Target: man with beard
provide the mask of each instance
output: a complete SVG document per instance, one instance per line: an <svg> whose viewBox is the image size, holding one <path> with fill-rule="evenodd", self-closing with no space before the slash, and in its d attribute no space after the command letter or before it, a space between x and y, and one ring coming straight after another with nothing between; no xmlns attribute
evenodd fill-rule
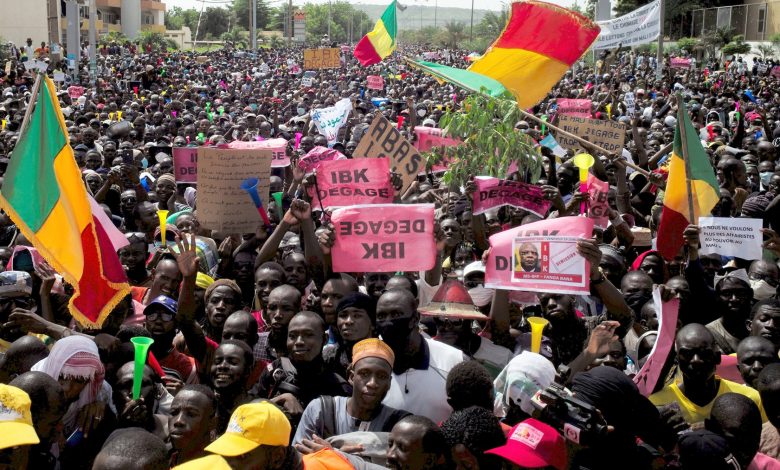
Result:
<svg viewBox="0 0 780 470"><path fill-rule="evenodd" d="M125 235L130 243L118 251L119 258L124 268L131 286L140 287L151 287L153 279L146 267L147 251L147 246L144 233L130 232Z"/></svg>
<svg viewBox="0 0 780 470"><path fill-rule="evenodd" d="M624 276L621 282L621 291L628 305L631 309L633 313L633 320L632 325L623 339L626 349L632 351L636 349L638 343L638 339L647 329L640 323L642 307L652 298L653 279L643 271L631 271Z"/></svg>
<svg viewBox="0 0 780 470"><path fill-rule="evenodd" d="M269 323L269 330L259 334L258 340L254 349L256 360L266 365L278 358L287 355L287 328L291 319L301 308L301 293L292 286L285 284L272 290L267 300L266 313Z"/></svg>
<svg viewBox="0 0 780 470"><path fill-rule="evenodd" d="M757 392L751 388L715 376L715 369L722 359L712 333L702 325L693 323L685 326L678 331L675 342L675 348L682 380L667 385L649 397L653 404L660 407L675 403L679 404L679 413L688 425L699 424L709 417L713 402L719 396L730 392L742 394L753 400L761 409L761 399Z"/></svg>
<svg viewBox="0 0 780 470"><path fill-rule="evenodd" d="M443 343L422 336L418 327L420 316L416 301L408 290L392 289L382 294L378 301L376 315L377 331L394 352L395 361L390 389L383 403L394 408L406 410L427 417L435 422L441 422L453 411L447 402L446 389L446 379L451 368L467 359L461 351Z"/></svg>
<svg viewBox="0 0 780 470"><path fill-rule="evenodd" d="M145 327L152 335L154 342L150 349L161 366L177 371L185 383L198 383L197 368L193 358L177 350L173 345L173 341L176 335L175 322L178 305L176 301L164 295L159 295L144 309Z"/></svg>
<svg viewBox="0 0 780 470"><path fill-rule="evenodd" d="M707 328L711 331L717 343L723 354L735 354L740 341L748 336L749 332L745 325L749 318L753 296L753 292L750 286L750 281L744 268L727 273L723 278L716 278L715 291L721 316L716 320L707 324Z"/></svg>

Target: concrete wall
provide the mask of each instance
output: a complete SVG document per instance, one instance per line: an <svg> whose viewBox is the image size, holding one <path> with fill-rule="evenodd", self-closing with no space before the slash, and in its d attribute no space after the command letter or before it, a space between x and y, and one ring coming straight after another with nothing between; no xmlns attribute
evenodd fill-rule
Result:
<svg viewBox="0 0 780 470"><path fill-rule="evenodd" d="M0 0L2 7L0 14L0 36L6 40L14 43L18 46L26 45L26 39L31 38L35 47L39 46L42 41L49 41L49 33L47 21L48 13L47 0Z"/></svg>
<svg viewBox="0 0 780 470"><path fill-rule="evenodd" d="M141 0L121 0L121 17L120 21L122 28L122 33L131 40L136 39L141 29L142 23Z"/></svg>

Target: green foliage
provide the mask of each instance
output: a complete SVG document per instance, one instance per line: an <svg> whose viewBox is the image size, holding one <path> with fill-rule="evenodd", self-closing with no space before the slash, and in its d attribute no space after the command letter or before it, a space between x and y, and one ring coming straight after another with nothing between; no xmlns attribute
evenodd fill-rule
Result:
<svg viewBox="0 0 780 470"><path fill-rule="evenodd" d="M247 48L249 43L247 33L246 31L242 31L237 28L222 34L221 39L226 42L231 42L235 48Z"/></svg>
<svg viewBox="0 0 780 470"><path fill-rule="evenodd" d="M722 47L722 53L725 55L730 55L745 54L749 53L752 49L751 45L745 42L743 35L736 35L731 42Z"/></svg>
<svg viewBox="0 0 780 470"><path fill-rule="evenodd" d="M696 38L685 37L677 40L677 47L681 50L691 53L699 47L700 41Z"/></svg>
<svg viewBox="0 0 780 470"><path fill-rule="evenodd" d="M352 41L356 42L367 32L373 29L376 19L371 19L363 12L344 1L335 1L330 4L313 4L309 3L304 6L306 24L307 42L319 44L322 37L328 33L328 20L330 16L330 41L340 43L349 41L350 27L352 32Z"/></svg>
<svg viewBox="0 0 780 470"><path fill-rule="evenodd" d="M248 31L250 26L251 4L251 0L233 0L232 9L235 16L236 23L242 28ZM256 9L257 29L266 29L270 19L271 11L266 1L267 0L256 0Z"/></svg>
<svg viewBox="0 0 780 470"><path fill-rule="evenodd" d="M112 31L100 37L100 43L111 43L113 42L118 44L122 44L127 43L128 39L122 32Z"/></svg>
<svg viewBox="0 0 780 470"><path fill-rule="evenodd" d="M440 34L440 40L444 46L457 47L462 41L468 37L468 33L466 29L466 24L462 22L445 22L444 30Z"/></svg>
<svg viewBox="0 0 780 470"><path fill-rule="evenodd" d="M757 48L763 59L767 59L772 57L775 55L776 51L774 45L760 44Z"/></svg>
<svg viewBox="0 0 780 470"><path fill-rule="evenodd" d="M457 147L437 148L432 152L426 154L429 166L442 161L445 155L453 160L444 176L444 181L449 184L462 185L473 175L488 175L502 178L507 176L507 171L511 163L515 162L521 174L528 171L533 182L537 181L541 173L541 159L527 135L516 131L513 125L524 118L515 100L490 98L481 94L474 94L465 99L460 110L450 110L445 113L440 123L445 130L446 135L462 139L464 143Z"/></svg>
<svg viewBox="0 0 780 470"><path fill-rule="evenodd" d="M196 29L199 15L199 11L193 8L187 9L186 10L179 7L173 7L165 12L165 25L168 30L179 30L186 26L190 28L194 35Z"/></svg>
<svg viewBox="0 0 780 470"><path fill-rule="evenodd" d="M146 30L142 30L138 35L137 40L143 47L151 46L152 50L157 51L162 51L166 50L167 46L167 41L163 33Z"/></svg>

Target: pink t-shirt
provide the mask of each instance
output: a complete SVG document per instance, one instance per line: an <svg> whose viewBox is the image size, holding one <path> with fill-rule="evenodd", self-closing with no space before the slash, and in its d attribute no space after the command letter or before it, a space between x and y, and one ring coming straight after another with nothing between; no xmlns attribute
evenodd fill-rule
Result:
<svg viewBox="0 0 780 470"><path fill-rule="evenodd" d="M780 470L780 461L779 461L761 453L757 453L752 461L749 465L746 470Z"/></svg>

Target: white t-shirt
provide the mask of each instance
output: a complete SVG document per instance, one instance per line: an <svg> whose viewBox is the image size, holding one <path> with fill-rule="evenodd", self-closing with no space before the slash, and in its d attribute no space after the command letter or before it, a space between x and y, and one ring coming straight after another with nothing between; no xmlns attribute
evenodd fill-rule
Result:
<svg viewBox="0 0 780 470"><path fill-rule="evenodd" d="M417 415L425 416L437 423L441 422L448 418L453 409L447 404L446 381L450 370L457 364L468 359L461 351L448 345L424 337L423 339L428 351L428 367L424 369L409 369L401 374L393 373L390 389L382 403L393 408L404 410Z"/></svg>
<svg viewBox="0 0 780 470"><path fill-rule="evenodd" d="M495 379L502 370L514 356L513 352L506 348L495 344L489 339L482 337L480 346L473 356L474 359L482 364L487 369L491 376Z"/></svg>

